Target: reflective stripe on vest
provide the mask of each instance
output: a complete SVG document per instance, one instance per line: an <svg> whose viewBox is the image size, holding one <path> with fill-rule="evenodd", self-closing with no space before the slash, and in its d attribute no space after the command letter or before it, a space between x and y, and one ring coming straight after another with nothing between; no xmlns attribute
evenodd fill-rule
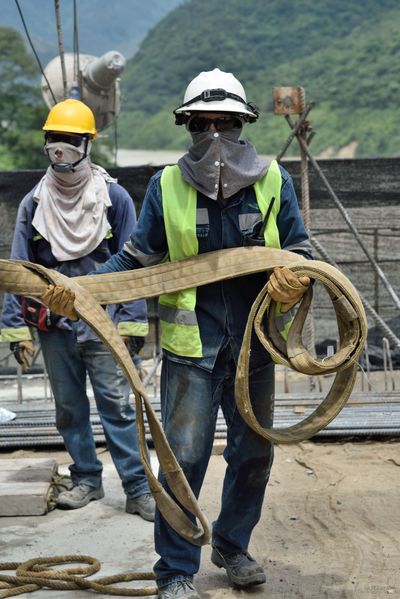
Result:
<svg viewBox="0 0 400 599"><path fill-rule="evenodd" d="M161 177L161 188L164 219L170 262L198 255L198 243L196 231L197 201L197 191L182 179L178 165L164 167ZM192 288L180 292L161 295L159 299L159 314L161 329L161 347L178 355L189 357L202 357L202 344L195 310L196 304L197 288ZM280 208L281 175L279 167L276 161L272 161L266 175L254 185L257 204L264 219L273 197L275 199L264 232L265 246L281 249L277 222L277 218ZM284 318L281 323L285 322L285 329L289 326Z"/></svg>

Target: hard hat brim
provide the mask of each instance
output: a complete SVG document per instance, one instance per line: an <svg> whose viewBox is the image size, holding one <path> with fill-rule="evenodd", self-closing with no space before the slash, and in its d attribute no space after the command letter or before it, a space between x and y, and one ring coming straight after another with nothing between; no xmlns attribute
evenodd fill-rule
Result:
<svg viewBox="0 0 400 599"><path fill-rule="evenodd" d="M88 130L83 130L82 128L73 126L71 125L65 126L61 125L57 125L57 127L44 125L41 130L48 131L67 133L75 133L81 135L90 135L94 140L96 137L96 132L86 131Z"/></svg>

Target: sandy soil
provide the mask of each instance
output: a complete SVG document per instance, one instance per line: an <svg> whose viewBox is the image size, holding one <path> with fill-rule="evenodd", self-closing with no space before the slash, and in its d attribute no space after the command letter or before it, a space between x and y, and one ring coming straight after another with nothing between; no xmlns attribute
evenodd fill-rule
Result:
<svg viewBox="0 0 400 599"><path fill-rule="evenodd" d="M293 446L277 446L274 465L261 520L253 534L250 551L266 567L268 583L248 592L230 589L222 570L218 570L209 562L210 548L204 546L201 568L195 584L203 599L220 599L253 597L269 599L381 599L388 596L400 597L400 503L399 499L400 463L400 442L362 442L352 443L316 443L308 442ZM39 555L87 553L100 559L105 567L104 575L132 569L150 569L155 556L152 544L152 526L135 517L125 515L122 510L123 500L118 479L106 452L100 455L105 464L105 499L73 512L54 511L44 516L32 518L4 518L0 520L0 561L21 561ZM212 457L200 500L201 506L211 522L217 515L223 474L225 466L221 454ZM41 590L31 595L33 599L58 599L60 592ZM89 596L87 591L62 592L63 597L83 598ZM29 454L25 452L0 453L0 460ZM60 463L67 463L66 453L53 451ZM36 451L34 455L48 456L49 452Z"/></svg>
<svg viewBox="0 0 400 599"><path fill-rule="evenodd" d="M400 503L399 499L400 459L400 443L362 443L327 444L304 443L296 446L276 447L276 458L261 521L253 534L251 552L262 561L268 572L268 584L256 590L250 595L272 599L284 598L327 599L379 599L389 596L400 597ZM221 590L225 584L223 575L210 575L210 567L204 562L200 577L205 594L208 598L243 597L243 593ZM207 484L210 491L218 481L218 472L213 468ZM207 507L217 508L215 498Z"/></svg>

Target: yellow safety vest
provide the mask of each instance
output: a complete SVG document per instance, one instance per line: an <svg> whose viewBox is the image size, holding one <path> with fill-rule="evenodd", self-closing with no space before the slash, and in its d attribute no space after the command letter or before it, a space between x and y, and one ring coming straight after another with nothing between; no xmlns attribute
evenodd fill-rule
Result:
<svg viewBox="0 0 400 599"><path fill-rule="evenodd" d="M165 167L161 176L162 203L170 262L198 255L198 242L196 231L197 191L182 178L178 165ZM161 329L161 347L178 355L189 357L203 357L200 332L195 311L197 288L192 288L179 292L161 295L159 299L159 314ZM272 161L265 176L253 186L263 220L272 201L275 197L264 232L264 238L266 247L281 248L277 220L280 208L281 174L277 161ZM286 316L284 316L285 321L277 327L284 336L290 325ZM275 317L282 318L278 310Z"/></svg>

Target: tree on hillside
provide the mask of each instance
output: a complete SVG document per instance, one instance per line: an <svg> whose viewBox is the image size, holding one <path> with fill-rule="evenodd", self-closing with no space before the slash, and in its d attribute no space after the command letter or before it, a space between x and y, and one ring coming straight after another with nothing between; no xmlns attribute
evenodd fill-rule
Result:
<svg viewBox="0 0 400 599"><path fill-rule="evenodd" d="M43 138L41 130L47 111L42 100L39 86L37 82L37 68L34 60L27 51L22 38L18 31L0 26L0 169L39 168L47 166L47 158L42 154Z"/></svg>

